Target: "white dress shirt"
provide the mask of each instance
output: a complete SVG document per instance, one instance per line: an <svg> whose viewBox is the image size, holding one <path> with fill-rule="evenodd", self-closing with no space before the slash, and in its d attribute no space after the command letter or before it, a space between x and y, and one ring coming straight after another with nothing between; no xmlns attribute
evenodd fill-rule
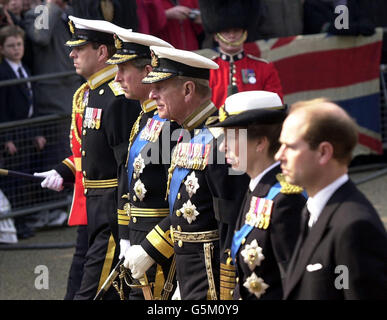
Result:
<svg viewBox="0 0 387 320"><path fill-rule="evenodd" d="M249 187L250 191L254 191L255 188L265 174L272 169L280 164L280 162L278 161L273 164L260 173L257 177L251 179L250 184L249 182Z"/></svg>
<svg viewBox="0 0 387 320"><path fill-rule="evenodd" d="M313 197L309 197L306 204L308 209L310 213L310 218L308 224L309 227L311 227L315 224L324 208L326 204L336 190L349 180L348 174L344 174L337 179L333 182L321 190Z"/></svg>

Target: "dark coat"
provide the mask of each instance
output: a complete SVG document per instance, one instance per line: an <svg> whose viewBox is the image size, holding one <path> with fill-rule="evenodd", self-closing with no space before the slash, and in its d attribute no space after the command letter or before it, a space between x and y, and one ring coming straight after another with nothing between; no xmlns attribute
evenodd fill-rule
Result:
<svg viewBox="0 0 387 320"><path fill-rule="evenodd" d="M28 116L30 106L29 93L27 88L25 84L16 85L0 87L0 122L14 121L24 119L26 119ZM15 79L18 79L13 70L6 60L4 59L0 65L0 81ZM29 70L24 66L23 66L29 77L30 73Z"/></svg>
<svg viewBox="0 0 387 320"><path fill-rule="evenodd" d="M246 236L245 244L242 244L236 256L236 267L239 280L234 291L234 299L257 299L257 297L246 288L243 285L248 277L254 272L258 277L262 278L265 283L269 285L265 292L260 298L261 300L272 299L281 300L283 294L282 283L284 276L298 238L302 207L303 208L307 199L301 193L285 194L280 192L273 200L273 207L271 215L270 223L267 229L255 228ZM239 217L236 230L240 230L245 223L247 213L249 212L251 200L253 196L261 198L267 197L270 190L278 181L275 176L281 172L279 165L265 174L255 188L253 192L248 191L241 211ZM247 244L251 244L255 240L262 249L262 253L265 257L263 261L251 271L248 265L241 254Z"/></svg>
<svg viewBox="0 0 387 320"><path fill-rule="evenodd" d="M304 300L306 299L315 300L372 299L387 300L387 241L386 232L378 214L371 204L352 182L348 181L336 191L327 203L315 225L313 225L304 241L298 240L295 251L289 266L284 289L284 299Z"/></svg>

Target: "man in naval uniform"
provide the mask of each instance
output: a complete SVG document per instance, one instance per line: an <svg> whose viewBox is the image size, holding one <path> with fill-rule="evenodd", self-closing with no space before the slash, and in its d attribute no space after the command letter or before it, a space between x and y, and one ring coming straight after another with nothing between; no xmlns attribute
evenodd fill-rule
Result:
<svg viewBox="0 0 387 320"><path fill-rule="evenodd" d="M169 214L168 202L165 198L166 186L168 174L168 165L162 162L162 153L170 154L170 132L177 126L175 122L170 129L170 122L158 117L157 106L154 100L149 99L150 86L141 82L152 69L151 64L151 54L149 46L154 45L172 47L169 43L154 36L133 32L123 29L115 34L116 54L106 63L118 65L118 70L115 81L119 83L125 93L125 98L139 100L142 110L130 134L127 160L120 165L118 204L118 218L120 245L120 259L125 256L126 249L133 245L139 245L144 239L149 231ZM147 271L146 276L149 284L153 283L152 289L146 299L166 300L171 297L175 270L172 256L168 263L161 265L155 265ZM131 288L129 299L144 299L143 290Z"/></svg>
<svg viewBox="0 0 387 320"><path fill-rule="evenodd" d="M219 264L220 250L218 222L215 216L215 203L219 201L227 201L231 204L228 210L238 210L232 203L239 204L239 189L245 187L244 180L241 176L229 174L229 167L219 157L214 136L206 127L206 123L217 110L211 100L211 92L208 83L210 69L217 69L217 64L208 59L191 52L181 50L151 46L153 54L152 64L153 70L142 82L152 84L151 98L156 101L160 117L176 121L181 127L177 144L173 151L167 184L167 192L170 214L150 232L140 246L132 246L128 251L129 265L134 277L138 277L155 262L167 260L174 250L176 257L176 273L182 299L215 300L219 298Z"/></svg>
<svg viewBox="0 0 387 320"><path fill-rule="evenodd" d="M220 110L220 121L211 125L225 128L225 139L220 148L225 150L227 159L234 169L246 171L251 179L236 225L236 232L233 237L231 248L232 263L223 267L229 272L221 273L221 286L226 296L246 300L256 299L267 300L282 300L283 290L282 282L298 237L301 218L301 212L306 200L302 188L286 183L281 171L279 162L274 160L274 156L280 145L278 141L283 121L286 116L286 109L278 95L274 93L265 91L245 91L229 96ZM230 277L230 269L235 265L237 278Z"/></svg>
<svg viewBox="0 0 387 320"><path fill-rule="evenodd" d="M70 30L73 37L65 44L73 48L69 56L74 60L75 71L87 80L75 93L73 103L72 123L70 137L73 156L66 159L58 166L48 174L42 185L58 191L62 189L64 182L75 182L74 199L74 206L85 206L86 210L73 211L77 223L87 223L88 247L81 286L73 299L93 299L107 277L118 258L119 250L115 248L118 242L117 211L117 168L119 164L125 161L130 130L140 111L140 107L137 101L125 99L122 89L113 81L118 69L114 66L107 65L106 62L115 52L113 34L115 26L105 21L91 20L82 19L70 16ZM112 290L111 294L107 293L104 297L119 298ZM85 196L85 200L79 195L82 190ZM107 28L112 31L106 33Z"/></svg>
<svg viewBox="0 0 387 320"><path fill-rule="evenodd" d="M206 32L210 34L214 34L214 38L219 46L213 53L212 60L219 65L219 69L211 70L210 75L210 86L213 92L212 97L212 101L218 109L222 106L229 95L242 91L263 90L277 93L282 100L282 86L277 71L272 63L258 57L248 54L244 50L244 44L247 38L247 30L256 17L256 12L260 9L259 2L252 0L248 1L236 0L215 0L209 1L203 0L199 0L203 26Z"/></svg>

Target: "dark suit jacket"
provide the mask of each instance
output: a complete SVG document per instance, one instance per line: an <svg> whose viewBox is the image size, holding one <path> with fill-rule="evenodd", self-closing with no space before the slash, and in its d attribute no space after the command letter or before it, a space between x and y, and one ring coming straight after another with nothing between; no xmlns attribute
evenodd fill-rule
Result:
<svg viewBox="0 0 387 320"><path fill-rule="evenodd" d="M28 97L28 91L25 85L20 84L10 86L0 87L0 122L5 122L26 119L28 115L30 104ZM4 59L0 65L0 81L6 80L17 79L17 77L8 62ZM26 67L23 66L29 76L30 74Z"/></svg>
<svg viewBox="0 0 387 320"><path fill-rule="evenodd" d="M284 289L284 299L334 300L353 299L387 299L387 238L385 229L377 213L371 204L352 182L348 181L336 191L327 203L315 225L311 228L303 243L299 240L289 266Z"/></svg>
<svg viewBox="0 0 387 320"><path fill-rule="evenodd" d="M246 280L253 272L270 286L260 298L262 300L281 300L283 295L282 284L283 278L298 238L301 214L302 209L305 205L306 199L301 193L289 194L279 193L273 200L273 207L271 215L270 223L267 229L254 228L246 237L245 244L241 245L236 258L237 275L239 280L234 291L234 299L253 300L257 299L255 295L251 293L243 285ZM252 196L263 198L267 197L270 190L278 181L275 176L281 172L280 166L277 166L265 174L255 188L253 192L248 191L237 222L236 230L240 230L245 223L246 216L249 210ZM265 257L260 266L257 266L251 271L245 262L241 253L247 244L251 244L252 240L257 240L258 245L262 248L262 253Z"/></svg>

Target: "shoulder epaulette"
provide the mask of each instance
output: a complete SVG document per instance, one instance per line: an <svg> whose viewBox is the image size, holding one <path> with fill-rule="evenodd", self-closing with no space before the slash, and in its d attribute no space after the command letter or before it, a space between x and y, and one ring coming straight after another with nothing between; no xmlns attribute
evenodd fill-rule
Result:
<svg viewBox="0 0 387 320"><path fill-rule="evenodd" d="M115 96L124 95L124 92L120 84L113 79L113 80L108 83L108 84L110 88L114 94Z"/></svg>
<svg viewBox="0 0 387 320"><path fill-rule="evenodd" d="M205 122L206 127L207 126L212 124L216 122L217 120L218 122L218 116L210 116L210 118L209 116Z"/></svg>
<svg viewBox="0 0 387 320"><path fill-rule="evenodd" d="M194 51L196 53L209 59L213 60L220 56L219 52L216 51L212 49L206 48L207 49L203 49Z"/></svg>
<svg viewBox="0 0 387 320"><path fill-rule="evenodd" d="M284 175L281 173L280 173L276 175L276 178L280 184L282 188L281 188L280 192L284 194L299 194L303 192L303 188L299 186L290 184L287 182L286 181Z"/></svg>
<svg viewBox="0 0 387 320"><path fill-rule="evenodd" d="M247 54L248 57L254 60L260 61L265 63L268 64L269 64L269 61L262 58L260 58L250 54Z"/></svg>

